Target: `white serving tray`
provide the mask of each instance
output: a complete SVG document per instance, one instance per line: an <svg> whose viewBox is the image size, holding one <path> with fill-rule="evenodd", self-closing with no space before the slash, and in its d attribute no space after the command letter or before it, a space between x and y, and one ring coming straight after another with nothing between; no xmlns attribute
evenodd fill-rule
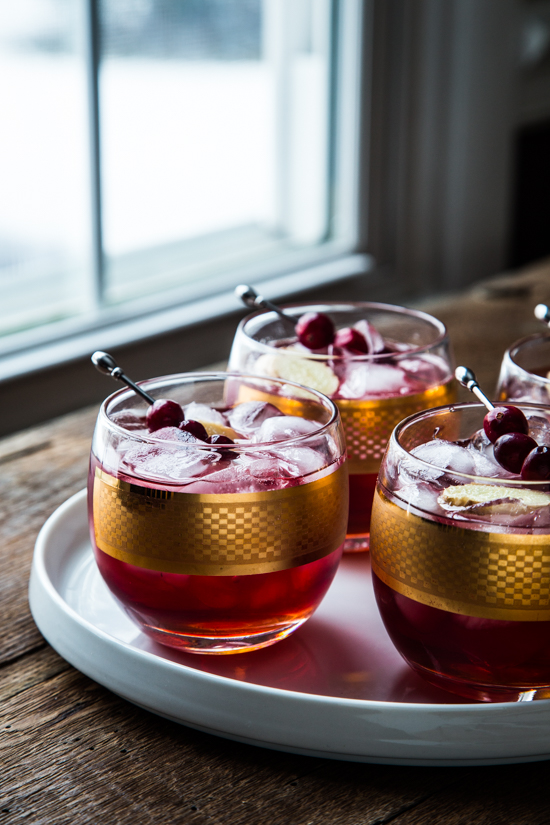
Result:
<svg viewBox="0 0 550 825"><path fill-rule="evenodd" d="M372 591L368 553L346 556L328 593L316 614L289 638L261 651L225 656L185 654L154 644L138 630L111 596L95 566L88 533L85 490L64 503L45 523L36 541L29 591L30 609L41 632L62 657L91 678L131 702L170 720L224 737L277 750L352 761L434 766L492 764L550 759L550 700L521 703L467 703L424 682L410 670L391 645L378 614Z"/></svg>

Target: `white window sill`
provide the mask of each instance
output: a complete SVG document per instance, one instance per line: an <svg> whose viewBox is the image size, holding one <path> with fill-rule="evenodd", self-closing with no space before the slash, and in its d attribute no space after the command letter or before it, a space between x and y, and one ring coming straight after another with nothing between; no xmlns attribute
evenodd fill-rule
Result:
<svg viewBox="0 0 550 825"><path fill-rule="evenodd" d="M0 385L3 401L0 416L0 437L91 404L99 403L118 387L92 368L89 359L94 350L112 351L128 375L138 381L149 376L200 369L227 360L233 336L239 320L247 311L231 290L214 296L128 320L65 336L60 340L24 347L0 356ZM289 274L252 283L264 297L274 301L300 299L321 301L328 292L331 300L345 300L394 299L387 291L393 284L375 272L371 255L349 255Z"/></svg>

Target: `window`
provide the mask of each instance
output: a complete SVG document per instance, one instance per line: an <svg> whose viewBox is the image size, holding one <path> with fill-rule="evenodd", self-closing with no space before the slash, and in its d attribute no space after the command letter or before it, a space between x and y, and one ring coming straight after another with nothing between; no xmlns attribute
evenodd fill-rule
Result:
<svg viewBox="0 0 550 825"><path fill-rule="evenodd" d="M0 134L0 285L2 293L0 308L0 333L7 334L80 313L87 307L85 291L88 235L88 170L85 77L80 34L82 22L77 13L78 4L54 2L47 0L21 0L21 2L0 4L0 107L3 116Z"/></svg>
<svg viewBox="0 0 550 825"><path fill-rule="evenodd" d="M355 229L343 216L353 213L354 183L350 159L357 146L357 115L348 99L358 92L361 0L65 0L20 0L0 5L0 76L10 81L0 85L0 102L4 125L0 133L0 288L0 355L137 318L229 290L244 277L257 281L336 257L353 248ZM338 45L344 28L357 32L343 54Z"/></svg>
<svg viewBox="0 0 550 825"><path fill-rule="evenodd" d="M438 3L382 0L19 0L0 4L0 375L3 397L13 399L13 423L0 422L0 433L31 422L31 412L22 420L20 399L31 397L31 385L46 388L34 421L99 398L105 387L71 365L95 349L121 348L142 374L193 369L226 358L240 305L232 294L236 283L251 282L273 300L312 289L320 297L406 302L441 290L457 290L505 267L511 213L511 149L516 125L531 122L532 103L548 119L547 60L527 75L518 68L519 43L527 15L548 5L548 0L448 0ZM46 379L46 369L58 375L59 403ZM171 334L171 352L158 341Z"/></svg>

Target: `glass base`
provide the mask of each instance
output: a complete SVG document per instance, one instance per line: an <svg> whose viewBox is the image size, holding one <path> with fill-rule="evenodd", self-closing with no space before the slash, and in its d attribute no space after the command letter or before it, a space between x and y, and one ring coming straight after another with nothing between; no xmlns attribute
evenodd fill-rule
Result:
<svg viewBox="0 0 550 825"><path fill-rule="evenodd" d="M443 675L408 661L408 663L415 672L427 681L438 687L466 698L484 702L524 702L550 698L550 686L543 685L526 687L490 685L464 681Z"/></svg>
<svg viewBox="0 0 550 825"><path fill-rule="evenodd" d="M343 553L351 553L369 551L369 544L370 534L368 533L361 536L349 536L344 540Z"/></svg>
<svg viewBox="0 0 550 825"><path fill-rule="evenodd" d="M140 626L144 633L158 643L189 653L214 654L225 654L240 653L255 650L269 646L287 637L305 622L305 618L284 626L260 633L240 636L235 635L226 637L221 636L191 635L140 624Z"/></svg>

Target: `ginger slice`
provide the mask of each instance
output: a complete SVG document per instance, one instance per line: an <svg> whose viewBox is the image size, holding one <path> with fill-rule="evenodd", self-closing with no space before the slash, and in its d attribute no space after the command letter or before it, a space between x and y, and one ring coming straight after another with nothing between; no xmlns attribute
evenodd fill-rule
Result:
<svg viewBox="0 0 550 825"><path fill-rule="evenodd" d="M318 360L314 360L291 354L286 355L266 354L257 359L255 370L261 374L270 376L297 383L313 389L330 396L337 391L339 384L339 379L328 365Z"/></svg>
<svg viewBox="0 0 550 825"><path fill-rule="evenodd" d="M437 500L442 507L471 507L477 505L501 504L503 500L516 501L528 508L539 508L550 504L550 495L536 490L508 487L496 485L473 484L451 486L442 491Z"/></svg>

